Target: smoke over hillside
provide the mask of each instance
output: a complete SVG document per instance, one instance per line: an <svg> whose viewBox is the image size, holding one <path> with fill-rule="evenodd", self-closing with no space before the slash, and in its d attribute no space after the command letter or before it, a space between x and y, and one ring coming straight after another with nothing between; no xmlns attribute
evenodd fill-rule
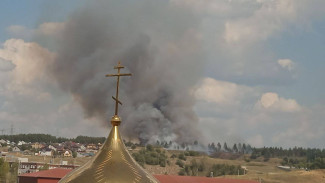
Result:
<svg viewBox="0 0 325 183"><path fill-rule="evenodd" d="M105 78L105 74L114 73L113 67L120 61L127 69L122 70L123 73L130 72L134 75L128 78L122 78L120 100L124 103L119 112L122 119L122 130L125 137L138 139L142 142L161 140L174 140L180 142L192 142L200 137L197 127L198 118L193 111L194 99L190 94L190 89L198 80L203 67L199 60L197 52L200 48L200 35L192 28L196 26L196 19L189 12L172 6L167 2L162 1L153 3L148 0L139 1L102 1L90 4L74 13L69 18L55 43L57 56L54 62L48 66L49 71L64 91L70 92L83 108L86 118L99 118L106 125L114 111L114 106L111 96L115 94L115 78Z"/></svg>

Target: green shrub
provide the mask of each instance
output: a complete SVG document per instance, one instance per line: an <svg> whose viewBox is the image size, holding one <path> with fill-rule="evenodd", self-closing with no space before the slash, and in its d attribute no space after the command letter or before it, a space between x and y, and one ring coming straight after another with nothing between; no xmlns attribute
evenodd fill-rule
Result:
<svg viewBox="0 0 325 183"><path fill-rule="evenodd" d="M239 173L241 175L243 175L244 171L244 169L242 169L240 165L236 166L235 165L219 164L215 164L209 169L211 170L207 172L213 172L214 177L215 176L232 175L237 175ZM210 174L206 176L208 176L211 174L209 173Z"/></svg>
<svg viewBox="0 0 325 183"><path fill-rule="evenodd" d="M182 153L178 155L178 157L181 161L182 160L186 161L186 156Z"/></svg>
<svg viewBox="0 0 325 183"><path fill-rule="evenodd" d="M189 156L198 156L199 154L199 152L195 151L188 151Z"/></svg>
<svg viewBox="0 0 325 183"><path fill-rule="evenodd" d="M146 146L146 150L149 151L153 151L154 149L152 145L149 144Z"/></svg>
<svg viewBox="0 0 325 183"><path fill-rule="evenodd" d="M182 169L178 172L178 175L183 176L185 175L185 171L186 170Z"/></svg>
<svg viewBox="0 0 325 183"><path fill-rule="evenodd" d="M184 168L184 165L183 161L182 161L178 159L176 162L176 166L177 165L182 168Z"/></svg>

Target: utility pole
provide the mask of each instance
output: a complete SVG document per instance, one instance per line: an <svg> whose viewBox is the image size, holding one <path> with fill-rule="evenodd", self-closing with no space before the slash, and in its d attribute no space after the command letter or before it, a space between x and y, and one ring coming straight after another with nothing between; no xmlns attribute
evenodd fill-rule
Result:
<svg viewBox="0 0 325 183"><path fill-rule="evenodd" d="M13 124L11 124L10 131L10 135L12 136L14 132L14 128Z"/></svg>

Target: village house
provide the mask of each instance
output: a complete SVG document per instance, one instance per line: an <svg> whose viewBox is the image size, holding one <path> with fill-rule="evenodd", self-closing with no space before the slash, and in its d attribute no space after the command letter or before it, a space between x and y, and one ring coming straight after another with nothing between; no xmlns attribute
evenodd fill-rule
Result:
<svg viewBox="0 0 325 183"><path fill-rule="evenodd" d="M57 147L56 145L56 150L58 154L63 154L65 151L64 146L60 145L58 145Z"/></svg>
<svg viewBox="0 0 325 183"><path fill-rule="evenodd" d="M48 148L54 151L57 151L57 147L56 149L53 145L49 145Z"/></svg>
<svg viewBox="0 0 325 183"><path fill-rule="evenodd" d="M27 144L27 143L23 141L19 141L17 145L20 146L26 144Z"/></svg>
<svg viewBox="0 0 325 183"><path fill-rule="evenodd" d="M23 155L32 155L33 154L32 151L28 150L24 150L23 153Z"/></svg>
<svg viewBox="0 0 325 183"><path fill-rule="evenodd" d="M63 157L71 157L72 156L72 152L68 150L66 150L63 155L65 156Z"/></svg>
<svg viewBox="0 0 325 183"><path fill-rule="evenodd" d="M24 161L20 162L18 169L18 174L19 174L29 173L38 172L40 168L44 167L45 165L44 163L32 162L22 162ZM63 164L59 165L55 164L48 164L50 170L51 169L61 168L64 169L73 169L78 167L80 166L75 165L71 165ZM15 162L9 162L11 164Z"/></svg>
<svg viewBox="0 0 325 183"><path fill-rule="evenodd" d="M37 149L41 149L46 145L44 145L40 143L37 142L31 145L33 147L31 148Z"/></svg>
<svg viewBox="0 0 325 183"><path fill-rule="evenodd" d="M6 144L8 142L6 140L0 139L0 144Z"/></svg>
<svg viewBox="0 0 325 183"><path fill-rule="evenodd" d="M53 151L51 150L46 150L44 149L43 151L39 151L39 156L53 156Z"/></svg>
<svg viewBox="0 0 325 183"><path fill-rule="evenodd" d="M86 147L84 145L80 145L77 151L80 152L85 152L86 151Z"/></svg>
<svg viewBox="0 0 325 183"><path fill-rule="evenodd" d="M97 150L98 148L99 147L95 144L88 144L87 147L88 150Z"/></svg>
<svg viewBox="0 0 325 183"><path fill-rule="evenodd" d="M15 152L20 152L21 151L20 148L19 148L15 146L15 147L12 148L12 151Z"/></svg>

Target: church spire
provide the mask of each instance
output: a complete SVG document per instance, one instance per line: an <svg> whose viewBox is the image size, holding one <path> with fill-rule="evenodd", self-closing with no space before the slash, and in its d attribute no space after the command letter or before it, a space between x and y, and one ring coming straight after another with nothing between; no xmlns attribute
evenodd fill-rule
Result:
<svg viewBox="0 0 325 183"><path fill-rule="evenodd" d="M119 61L119 64L113 68L117 70L117 74L109 74L105 77L117 77L117 81L116 96L111 98L115 99L115 115L112 117L111 122L113 126L108 137L103 145L93 158L81 167L73 171L61 179L59 183L160 183L154 177L146 172L132 157L126 149L122 139L119 132L119 127L121 120L118 114L118 104L122 104L118 97L119 91L119 82L120 76L131 76L131 74L126 74L120 73L120 69L124 68Z"/></svg>
<svg viewBox="0 0 325 183"><path fill-rule="evenodd" d="M113 68L118 70L117 74L107 74L106 77L117 77L116 95L115 98L113 95L112 97L114 101L115 99L115 116L118 116L118 104L122 105L122 103L119 99L118 97L119 95L119 84L120 76L130 76L133 74L129 73L126 74L120 73L120 69L123 69L124 67L124 65L123 67L119 61L118 64L118 65Z"/></svg>

